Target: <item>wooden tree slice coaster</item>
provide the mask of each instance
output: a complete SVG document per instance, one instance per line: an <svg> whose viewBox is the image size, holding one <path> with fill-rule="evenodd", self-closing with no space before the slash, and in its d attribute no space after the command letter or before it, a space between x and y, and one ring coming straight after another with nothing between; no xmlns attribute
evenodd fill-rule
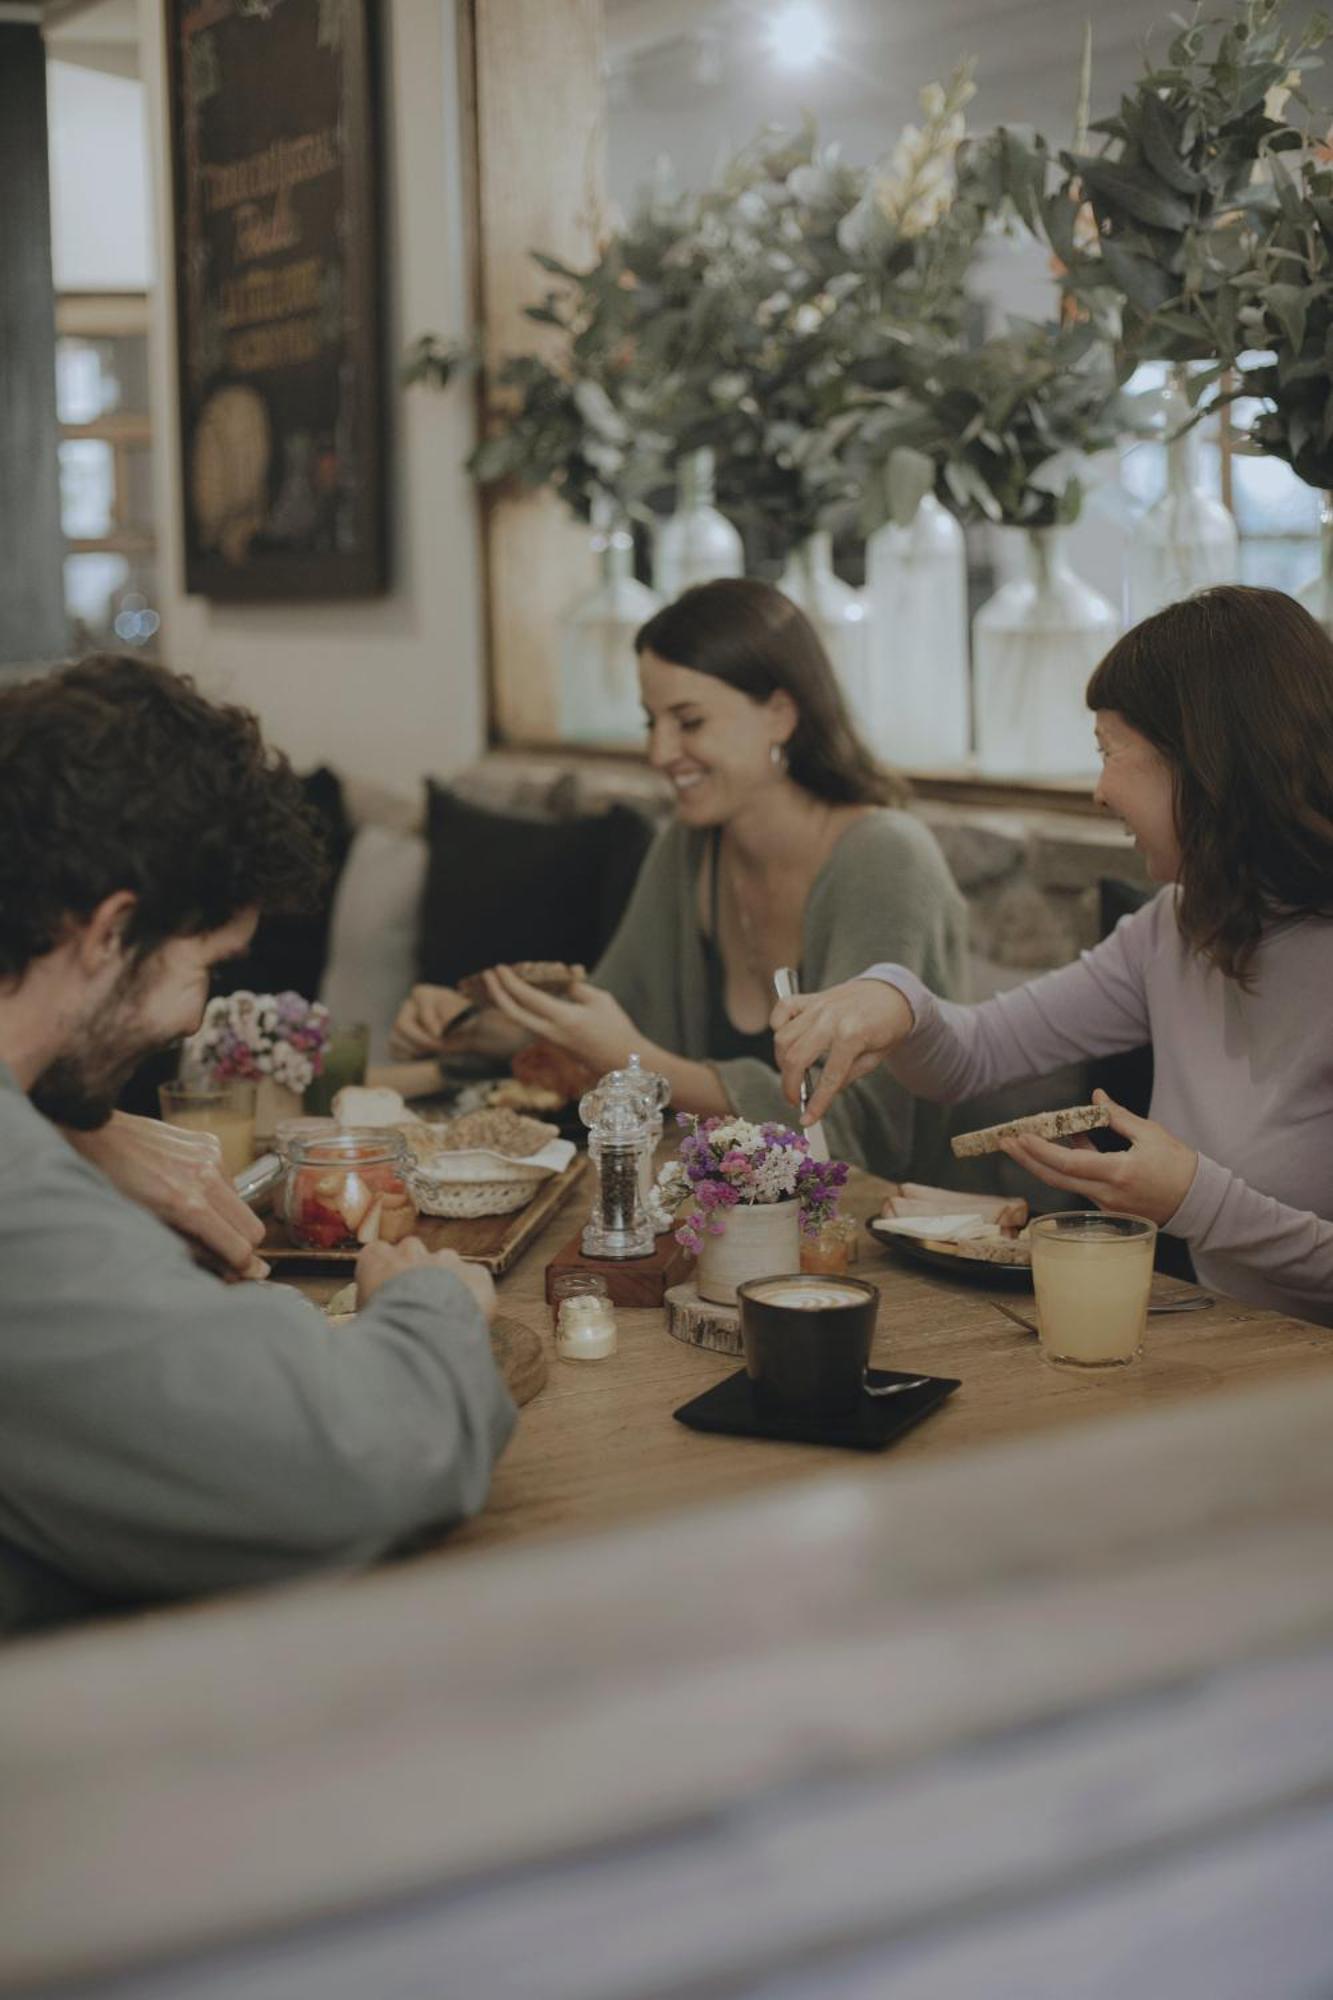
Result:
<svg viewBox="0 0 1333 2000"><path fill-rule="evenodd" d="M665 1293L668 1332L683 1343L739 1358L743 1352L739 1313L736 1308L702 1299L693 1282L673 1286Z"/></svg>
<svg viewBox="0 0 1333 2000"><path fill-rule="evenodd" d="M548 1379L548 1360L540 1334L524 1323L509 1316L500 1316L491 1324L490 1335L493 1356L516 1404L522 1406L529 1402L540 1392Z"/></svg>

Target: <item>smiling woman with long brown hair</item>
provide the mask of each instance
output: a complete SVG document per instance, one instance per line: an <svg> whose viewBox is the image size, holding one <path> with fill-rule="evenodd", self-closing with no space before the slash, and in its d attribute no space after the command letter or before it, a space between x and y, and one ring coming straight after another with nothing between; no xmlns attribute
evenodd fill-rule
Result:
<svg viewBox="0 0 1333 2000"><path fill-rule="evenodd" d="M1120 1153L1068 1149L1041 1140L1009 1141L1005 1150L1050 1184L1113 1212L1143 1214L1188 1243L1202 1281L1237 1297L1333 1324L1333 641L1291 597L1269 590L1223 585L1166 608L1119 640L1093 674L1087 693L1103 762L1096 798L1130 828L1161 893L1080 961L974 1008L940 1002L908 968L882 964L830 991L783 1004L775 1013L777 1049L789 1093L812 1062L829 1058L811 1112L815 1116L843 1085L883 1065L902 1085L934 1101L951 1102L1076 1060L1152 1043L1156 1067L1150 1120L1111 1106L1113 1128L1131 1143Z"/></svg>
<svg viewBox="0 0 1333 2000"><path fill-rule="evenodd" d="M805 614L772 585L728 578L692 588L648 622L635 638L650 760L672 788L676 815L651 848L620 926L590 980L566 998L540 992L507 968L486 975L493 1008L464 1036L497 1050L496 1014L514 1041L540 1037L597 1071L622 1065L631 1051L669 1078L676 1109L787 1121L768 1022L774 970L794 965L810 987L846 978L871 956L894 956L944 992L960 991L965 977L967 912L938 845L924 822L902 809L907 787L875 761L854 728L825 651ZM927 1176L945 1155L942 1119L884 1073L869 1079L837 1106L826 1135L834 1155L891 1176ZM395 1024L397 1052L411 1056L440 1050L462 999L448 988L417 987Z"/></svg>

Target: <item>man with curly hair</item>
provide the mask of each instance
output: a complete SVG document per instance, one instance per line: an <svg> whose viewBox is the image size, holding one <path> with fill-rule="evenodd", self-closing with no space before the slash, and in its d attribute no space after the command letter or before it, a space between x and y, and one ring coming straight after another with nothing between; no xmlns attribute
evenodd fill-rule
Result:
<svg viewBox="0 0 1333 2000"><path fill-rule="evenodd" d="M494 1292L486 1275L415 1240L366 1248L358 1262L359 1319L340 1335L295 1290L262 1284L258 1224L222 1176L207 1143L113 1111L121 1086L144 1056L197 1028L214 968L245 950L260 912L306 905L318 891L323 856L288 762L265 746L253 715L206 701L189 681L134 659L106 655L0 692L0 1633L123 1605L168 1600L358 1565L479 1510L516 1415L489 1351Z"/></svg>

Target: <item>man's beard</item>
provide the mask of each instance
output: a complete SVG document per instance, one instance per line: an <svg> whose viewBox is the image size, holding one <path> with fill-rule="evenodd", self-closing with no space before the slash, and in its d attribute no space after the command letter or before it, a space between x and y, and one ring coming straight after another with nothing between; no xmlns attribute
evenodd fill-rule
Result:
<svg viewBox="0 0 1333 2000"><path fill-rule="evenodd" d="M57 1056L38 1077L28 1093L33 1106L53 1122L81 1131L97 1130L107 1123L125 1086L146 1056L165 1045L145 1036L134 1005L145 982L143 964L128 967L108 998L99 1008L96 1020L85 1028L80 1049Z"/></svg>

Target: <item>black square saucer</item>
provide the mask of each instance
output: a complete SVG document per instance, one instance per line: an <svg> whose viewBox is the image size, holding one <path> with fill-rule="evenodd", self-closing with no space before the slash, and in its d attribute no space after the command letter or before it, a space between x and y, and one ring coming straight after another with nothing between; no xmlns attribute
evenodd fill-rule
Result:
<svg viewBox="0 0 1333 2000"><path fill-rule="evenodd" d="M855 1409L844 1415L773 1414L756 1408L747 1372L740 1370L673 1412L675 1419L690 1428L705 1432L808 1443L866 1451L881 1451L935 1410L961 1385L957 1379L929 1377L918 1388L885 1398L863 1396ZM866 1383L876 1387L919 1379L917 1372L867 1370Z"/></svg>

